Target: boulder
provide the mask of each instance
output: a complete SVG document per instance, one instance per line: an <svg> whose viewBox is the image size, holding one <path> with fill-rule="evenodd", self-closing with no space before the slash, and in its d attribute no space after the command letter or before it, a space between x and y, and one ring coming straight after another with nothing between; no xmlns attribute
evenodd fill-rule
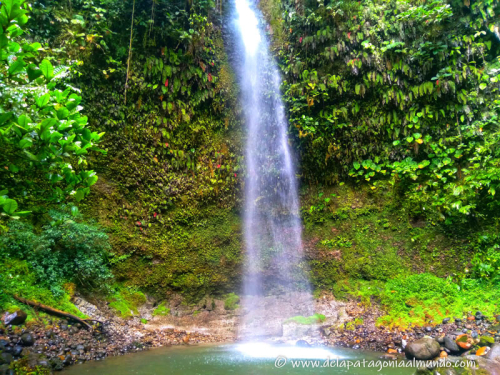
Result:
<svg viewBox="0 0 500 375"><path fill-rule="evenodd" d="M479 369L484 371L479 374L483 374L485 373L489 375L500 375L500 367L497 362L491 360L481 356L471 355L470 355L463 357L467 360L469 360L474 361ZM480 372L476 372L477 375Z"/></svg>
<svg viewBox="0 0 500 375"><path fill-rule="evenodd" d="M490 351L489 352L486 356L488 359L499 362L500 364L500 344L496 344L492 346Z"/></svg>
<svg viewBox="0 0 500 375"><path fill-rule="evenodd" d="M405 353L407 358L412 359L414 358L418 360L427 360L435 358L440 355L440 344L435 340L431 338L423 338L408 344L405 349Z"/></svg>
<svg viewBox="0 0 500 375"><path fill-rule="evenodd" d="M4 323L6 326L9 325L19 325L23 324L26 320L27 319L27 315L24 311L20 310L18 310L10 314L7 314L4 318Z"/></svg>

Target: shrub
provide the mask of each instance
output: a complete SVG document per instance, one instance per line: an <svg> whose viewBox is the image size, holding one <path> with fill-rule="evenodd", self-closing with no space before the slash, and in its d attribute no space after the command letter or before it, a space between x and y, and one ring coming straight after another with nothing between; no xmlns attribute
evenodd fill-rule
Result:
<svg viewBox="0 0 500 375"><path fill-rule="evenodd" d="M101 288L112 275L108 268L107 253L110 248L107 235L95 226L75 221L70 215L56 211L50 211L50 215L54 220L48 225L43 226L40 232L36 231L35 227L27 223L19 221L13 221L9 223L8 232L0 238L0 256L5 259L17 259L26 260L30 265L37 278L38 283L49 288L56 295L63 295L63 284L69 281L75 283L79 288L90 289Z"/></svg>

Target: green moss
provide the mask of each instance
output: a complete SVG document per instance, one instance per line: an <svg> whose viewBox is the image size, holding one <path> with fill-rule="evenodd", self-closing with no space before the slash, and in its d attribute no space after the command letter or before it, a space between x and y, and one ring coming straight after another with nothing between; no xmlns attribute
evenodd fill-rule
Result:
<svg viewBox="0 0 500 375"><path fill-rule="evenodd" d="M482 311L486 314L493 315L497 309L496 305L500 299L500 291L493 285L482 284L470 282L461 286L451 281L443 279L431 274L411 274L398 276L386 282L375 280L370 281L362 280L345 280L337 282L333 289L335 296L340 299L355 298L367 306L373 303L380 303L387 313L377 321L378 325L407 327L411 324L421 326L439 322L445 317L455 316L461 317L468 311Z"/></svg>
<svg viewBox="0 0 500 375"><path fill-rule="evenodd" d="M234 310L239 307L238 303L240 299L241 298L237 295L233 293L229 293L226 297L224 301L224 306L226 310Z"/></svg>
<svg viewBox="0 0 500 375"><path fill-rule="evenodd" d="M326 319L325 315L315 313L314 315L307 317L302 316L298 316L292 317L284 321L286 322L283 323L290 323L292 322L304 325L310 325L324 322Z"/></svg>
<svg viewBox="0 0 500 375"><path fill-rule="evenodd" d="M144 294L136 289L130 288L126 288L116 284L114 293L109 297L108 296L109 305L117 314L123 318L128 318L138 314L138 307L146 302L146 298Z"/></svg>
<svg viewBox="0 0 500 375"><path fill-rule="evenodd" d="M161 302L154 311L153 314L153 316L168 316L170 313L171 309L166 307L166 302Z"/></svg>
<svg viewBox="0 0 500 375"><path fill-rule="evenodd" d="M140 320L142 324L147 324L148 322L148 320L144 318L140 318L142 319Z"/></svg>
<svg viewBox="0 0 500 375"><path fill-rule="evenodd" d="M492 346L495 342L495 341L494 337L488 336L481 336L480 339L479 345L482 346Z"/></svg>
<svg viewBox="0 0 500 375"><path fill-rule="evenodd" d="M194 312L193 310L193 316L197 316L200 312L199 310L195 310Z"/></svg>
<svg viewBox="0 0 500 375"><path fill-rule="evenodd" d="M400 202L390 186L380 185L376 192L361 187L357 189L344 185L335 187L313 187L304 189L301 193L302 213L305 223L304 240L309 248L314 249L310 263L312 281L315 287L324 290L331 290L337 282L345 279L386 281L402 274L429 272L441 277L462 272L470 260L464 248L464 243L459 239L447 237L439 228L418 218L413 218L409 209L401 206Z"/></svg>
<svg viewBox="0 0 500 375"><path fill-rule="evenodd" d="M183 295L191 302L199 301L204 295L222 295L236 289L240 274L242 257L241 248L241 231L239 215L231 209L209 205L173 208L162 215L161 222L157 220L142 231L135 224L137 220L145 228L145 220L140 218L145 210L139 203L132 208L127 208L128 213L122 209L122 197L116 196L115 200L111 199L99 201L102 217L98 221L110 230L109 236L112 242L114 253L111 259L113 272L118 280L125 281L127 285L139 288L155 296L164 296L165 290L172 290ZM90 208L88 214L96 214ZM111 223L110 216L115 218Z"/></svg>
<svg viewBox="0 0 500 375"><path fill-rule="evenodd" d="M72 296L73 288L67 283L63 291L56 296L51 290L42 286L38 283L37 275L33 271L30 265L25 261L13 259L0 260L0 269L2 269L2 275L0 275L0 305L0 311L14 311L20 308L28 314L28 321L38 318L31 307L23 305L12 297L15 294L26 299L36 301L41 303L64 311L73 314L82 318L87 318L70 301ZM38 313L43 317L46 316L42 313Z"/></svg>

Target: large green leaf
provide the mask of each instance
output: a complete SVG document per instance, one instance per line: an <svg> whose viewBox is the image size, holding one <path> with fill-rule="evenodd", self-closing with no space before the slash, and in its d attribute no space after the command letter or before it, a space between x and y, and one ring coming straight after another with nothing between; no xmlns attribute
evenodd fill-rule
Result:
<svg viewBox="0 0 500 375"><path fill-rule="evenodd" d="M14 61L9 67L8 71L9 75L14 75L24 70L25 65L26 65L22 59L17 59L19 60Z"/></svg>
<svg viewBox="0 0 500 375"><path fill-rule="evenodd" d="M7 199L3 205L3 209L6 214L11 215L17 210L18 206L17 202L15 200L11 199Z"/></svg>
<svg viewBox="0 0 500 375"><path fill-rule="evenodd" d="M50 99L50 94L48 93L45 94L36 98L36 104L41 108L47 105Z"/></svg>
<svg viewBox="0 0 500 375"><path fill-rule="evenodd" d="M46 59L44 59L40 64L40 69L47 80L49 80L53 78L54 76L54 69L51 63Z"/></svg>

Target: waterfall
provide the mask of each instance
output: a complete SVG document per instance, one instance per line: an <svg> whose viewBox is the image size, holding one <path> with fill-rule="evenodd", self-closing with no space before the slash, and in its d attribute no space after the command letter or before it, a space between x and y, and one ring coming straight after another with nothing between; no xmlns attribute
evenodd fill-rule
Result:
<svg viewBox="0 0 500 375"><path fill-rule="evenodd" d="M280 76L277 65L269 51L269 43L264 32L260 13L249 0L235 0L235 30L240 61L236 65L239 80L246 132L246 163L244 224L246 257L244 274L242 303L244 310L242 325L243 335L260 336L279 335L282 321L288 317L299 315L310 315L312 307L307 265L303 256L303 250L297 181L291 149L287 135L288 125L280 92Z"/></svg>

